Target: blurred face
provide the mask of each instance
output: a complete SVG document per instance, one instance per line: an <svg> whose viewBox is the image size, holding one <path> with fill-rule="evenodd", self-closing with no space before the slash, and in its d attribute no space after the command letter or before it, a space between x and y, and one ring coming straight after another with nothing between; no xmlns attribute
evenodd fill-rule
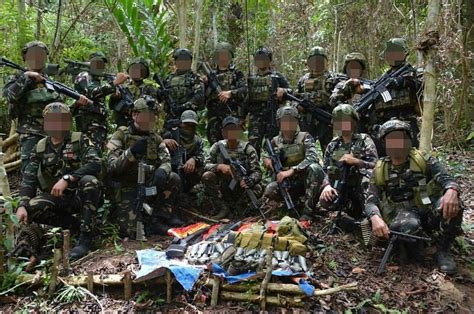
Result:
<svg viewBox="0 0 474 314"><path fill-rule="evenodd" d="M362 74L362 65L357 61L351 61L347 64L346 69L346 73L349 77L350 78L360 78Z"/></svg>
<svg viewBox="0 0 474 314"><path fill-rule="evenodd" d="M387 63L391 66L397 66L404 63L404 62L406 58L405 52L401 50L397 50L393 49L391 50L387 50L384 54L384 58Z"/></svg>
<svg viewBox="0 0 474 314"><path fill-rule="evenodd" d="M399 159L406 159L412 147L411 139L402 131L395 131L386 135L384 140L385 142L385 146L386 154L392 158Z"/></svg>
<svg viewBox="0 0 474 314"><path fill-rule="evenodd" d="M151 131L155 125L156 121L156 116L154 113L150 112L134 112L132 115L135 125L139 130L146 131Z"/></svg>
<svg viewBox="0 0 474 314"><path fill-rule="evenodd" d="M70 132L72 124L72 117L71 113L47 113L44 118L44 130L46 134L52 137L59 138L64 138L66 134Z"/></svg>
<svg viewBox="0 0 474 314"><path fill-rule="evenodd" d="M314 55L316 56L312 56L307 59L307 65L310 70L317 73L325 71L327 67L327 61L325 57L320 55Z"/></svg>
<svg viewBox="0 0 474 314"><path fill-rule="evenodd" d="M223 138L228 140L231 141L236 141L240 139L242 135L242 130L239 126L231 124L225 127L222 132Z"/></svg>
<svg viewBox="0 0 474 314"><path fill-rule="evenodd" d="M45 66L47 58L47 55L45 50L39 47L31 47L33 48L29 48L25 54L25 61L29 69L38 71L42 70Z"/></svg>
<svg viewBox="0 0 474 314"><path fill-rule="evenodd" d="M341 118L334 121L333 128L334 132L339 136L346 135L351 135L355 126L356 122L350 117L349 116L345 116Z"/></svg>
<svg viewBox="0 0 474 314"><path fill-rule="evenodd" d="M225 51L219 51L215 56L215 61L217 65L221 68L228 68L230 64L232 57L230 52L223 50Z"/></svg>
<svg viewBox="0 0 474 314"><path fill-rule="evenodd" d="M100 75L104 72L105 68L105 63L103 59L99 58L94 58L90 60L90 73L94 75Z"/></svg>
<svg viewBox="0 0 474 314"><path fill-rule="evenodd" d="M284 116L280 121L280 128L282 132L289 133L294 133L297 129L298 125L298 121L296 118L288 116Z"/></svg>
<svg viewBox="0 0 474 314"><path fill-rule="evenodd" d="M191 69L192 60L190 57L186 56L178 56L175 60L175 65L177 70L180 71L187 71Z"/></svg>
<svg viewBox="0 0 474 314"><path fill-rule="evenodd" d="M129 76L135 81L139 81L143 80L146 76L147 74L147 70L145 66L141 64L137 63L138 64L133 64L129 67L128 72Z"/></svg>
<svg viewBox="0 0 474 314"><path fill-rule="evenodd" d="M262 70L270 67L271 61L269 57L263 54L259 54L254 57L254 61L257 68Z"/></svg>

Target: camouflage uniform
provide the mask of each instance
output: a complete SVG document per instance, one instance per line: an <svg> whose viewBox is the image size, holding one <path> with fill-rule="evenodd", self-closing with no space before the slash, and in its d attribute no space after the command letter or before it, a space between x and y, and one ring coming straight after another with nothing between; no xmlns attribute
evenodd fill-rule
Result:
<svg viewBox="0 0 474 314"><path fill-rule="evenodd" d="M29 222L36 222L42 224L60 226L64 228L77 228L77 222L72 215L80 213L80 227L81 233L90 233L93 228L93 219L100 200L100 183L97 178L100 172L100 158L93 144L87 136L79 132L69 132L60 145L54 145L49 136L40 140L31 152L30 161L25 170L20 187L20 205L27 209ZM50 194L53 186L62 178L66 180L68 175L77 178L76 182L70 182L62 197L56 197ZM41 194L37 195L37 189L41 190Z"/></svg>
<svg viewBox="0 0 474 314"><path fill-rule="evenodd" d="M222 121L227 115L239 116L242 112L241 104L243 103L247 93L247 83L244 75L241 70L236 69L235 65L231 64L226 70L220 70L218 67L212 71L217 78L220 87L222 91L231 91L232 95L230 99L225 104L220 102L218 98L218 93L210 86L207 87L206 92L207 119L207 136L208 140L211 145L216 142L222 140L221 127ZM226 43L219 43L215 51L228 50L233 55L233 49L231 45Z"/></svg>
<svg viewBox="0 0 474 314"><path fill-rule="evenodd" d="M405 163L397 166L392 164L390 157L382 157L377 163L370 184L364 213L368 217L375 215L382 217L390 229L407 233L414 234L423 230L434 236L440 248L448 251L451 244L456 236L462 233L461 225L463 213L461 208L456 217L449 220L444 219L440 207L441 197L449 188L460 192L459 186L441 163L433 157L424 154L416 148L412 148ZM408 132L410 128L408 124L397 120L386 122L381 128L381 132L390 127L394 130L402 128Z"/></svg>
<svg viewBox="0 0 474 314"><path fill-rule="evenodd" d="M189 132L185 129L178 126L169 126L162 134L162 139L174 139L183 151L183 154L178 153L178 150L170 151L172 170L180 176L184 193L185 192L189 192L195 185L199 183L203 172L204 163L205 157L203 140L194 132ZM184 112L181 117L180 123L192 123L197 125L197 114L193 112L189 110ZM196 165L195 172L186 174L183 170L182 166L191 158L195 159ZM179 161L179 155L181 155L183 159ZM189 118L189 113L191 112L191 118Z"/></svg>
<svg viewBox="0 0 474 314"><path fill-rule="evenodd" d="M128 127L120 127L112 136L107 146L109 148L108 163L108 172L112 193L111 201L115 210L113 215L120 229L122 235L134 236L136 233L136 225L137 219L136 206L138 171L138 161L131 152L131 147L140 140L146 137L146 155L142 158L147 164L154 167L155 172L159 169L165 172L167 178L162 187L158 186L158 195L150 201L155 203L155 207L160 203L162 208L168 210L180 188L180 183L179 176L171 171L170 155L168 150L159 135L154 132L143 132L136 129L133 123ZM162 214L154 209L152 218L144 218L145 229L149 230L154 227L150 225ZM152 186L151 180L147 180L148 186Z"/></svg>
<svg viewBox="0 0 474 314"><path fill-rule="evenodd" d="M305 214L310 214L318 200L321 186L324 178L324 174L321 168L317 154L313 137L309 133L296 130L292 141L285 141L281 132L271 140L272 145L276 153L280 155L281 162L284 170L295 169L295 174L287 179L290 183L290 189L289 193L300 195L304 190L305 200ZM281 196L279 191L277 182L273 181L267 185L264 195L267 198L273 200L281 200ZM292 114L298 119L298 114L296 108L287 107L283 107L278 110L277 116L279 121L285 114ZM266 150L262 158L268 158L268 153ZM284 113L285 108L288 111L292 110L292 113Z"/></svg>
<svg viewBox="0 0 474 314"><path fill-rule="evenodd" d="M231 158L240 160L249 173L249 177L252 184L251 188L258 198L262 193L262 188L260 184L262 174L256 152L252 145L244 141L239 141L237 149L229 149L226 139L213 144L205 161L204 173L202 178L202 182L204 186L204 192L206 197L212 204L214 208L230 210L236 214L241 213L249 207L250 201L249 197L245 194L245 190L240 187L240 182L235 186L234 190L230 190L229 185L232 179L230 176L225 176L217 171L218 164L226 164L223 158L218 145L224 145L228 152Z"/></svg>
<svg viewBox="0 0 474 314"><path fill-rule="evenodd" d="M73 108L73 113L77 130L78 130L88 135L93 142L97 149L101 151L107 140L107 114L105 102L106 96L110 95L116 91L116 87L110 82L102 80L100 76L93 75L87 72L82 72L75 78L75 88L78 92L91 100L92 104L83 105L77 106ZM90 58L103 58L107 63L107 60L102 53L93 53Z"/></svg>
<svg viewBox="0 0 474 314"><path fill-rule="evenodd" d="M38 83L28 77L23 73L18 73L11 77L4 87L3 94L9 104L9 114L12 119L18 118L18 122L17 131L20 135L19 141L20 145L21 161L21 172L23 174L30 160L30 154L37 142L45 136L43 129L43 110L47 104L59 101L61 101L61 97L54 89L50 89L43 83ZM22 52L23 56L29 48L36 47L43 47L47 53L47 48L43 43L35 41L29 43L23 48ZM47 77L46 73L41 75Z"/></svg>
<svg viewBox="0 0 474 314"><path fill-rule="evenodd" d="M285 102L276 100L275 92L277 88L283 88L291 93L289 81L280 73L274 70L268 70L264 72L258 70L257 74L253 75L248 78L248 99L244 102L243 113L243 117L249 116L248 136L250 144L254 147L257 152L258 156L260 156L263 138L272 138L278 134L278 128L276 122L276 111L278 108L269 108L268 102L273 99L279 108L283 106ZM266 48L262 48L257 51L265 49L270 59L272 54Z"/></svg>
<svg viewBox="0 0 474 314"><path fill-rule="evenodd" d="M178 112L172 112L172 108L169 107L169 104L165 103L164 110L167 114L166 121L177 118L186 110L192 110L198 112L204 108L204 84L199 76L191 70L185 71L177 71L166 78L164 82L164 86L177 106L176 111ZM180 55L184 55L191 56L190 50L180 48L175 51L174 55L175 59Z"/></svg>
<svg viewBox="0 0 474 314"><path fill-rule="evenodd" d="M331 113L333 108L330 104L329 98L334 88L338 82L338 78L336 74L329 71L325 71L317 76L310 72L305 74L298 80L297 89L298 96L304 99L308 99L310 101L316 106ZM324 151L327 145L331 140L332 136L332 129L330 125L323 123L316 118L312 112L302 113L301 126L302 130L310 133L314 139L320 140L319 141L322 151ZM325 50L321 47L315 47L311 49L308 58L315 55L320 55L327 58Z"/></svg>
<svg viewBox="0 0 474 314"><path fill-rule="evenodd" d="M330 103L332 107L334 107L340 104L352 104L358 100L362 95L372 89L371 84L372 86L373 82L367 79L367 69L366 60L363 54L354 52L349 54L345 56L343 71L344 75L339 78L343 79L337 83L330 97ZM356 85L352 84L352 80L348 77L347 66L351 61L357 61L362 67L362 73L360 77L356 79L360 81L360 85ZM360 86L362 92L361 94L356 92L356 88Z"/></svg>
<svg viewBox="0 0 474 314"><path fill-rule="evenodd" d="M414 146L418 147L418 138L419 129L417 123L417 117L420 113L420 102L418 99L418 93L422 85L417 76L416 70L410 66L410 71L404 75L393 79L392 83L387 87L392 99L385 103L381 95L378 97L374 104L374 110L370 117L361 117L362 130L371 135L376 145L380 156L383 156L383 150L381 145L377 139L377 132L378 126L391 119L396 118L410 123L411 129L413 136ZM408 49L404 40L399 38L393 38L387 42L385 50L393 48L390 47L399 47L404 50L408 55ZM404 63L396 67L389 69L382 77L382 78L397 70L406 63Z"/></svg>
<svg viewBox="0 0 474 314"><path fill-rule="evenodd" d="M113 93L110 98L109 104L109 108L113 111L113 119L117 127L122 126L128 126L132 120L131 117L131 112L132 108L126 106L123 101L123 94L117 97ZM132 101L134 101L145 96L149 96L157 99L157 89L153 86L149 84L145 84L143 80L139 81L135 81L131 79L123 84L123 88L127 90L133 97ZM147 74L144 79L149 76L149 66L147 61L141 58L136 58L131 61L129 65L129 69L133 64L142 64L147 70Z"/></svg>

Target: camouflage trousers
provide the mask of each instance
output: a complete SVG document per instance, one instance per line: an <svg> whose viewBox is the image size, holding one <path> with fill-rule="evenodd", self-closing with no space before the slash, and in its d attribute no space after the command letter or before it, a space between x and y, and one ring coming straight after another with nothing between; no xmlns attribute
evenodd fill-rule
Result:
<svg viewBox="0 0 474 314"><path fill-rule="evenodd" d="M324 173L320 165L316 163L313 163L304 170L303 172L297 173L289 179L290 187L289 193L297 197L304 195L305 197L305 206L309 209L313 209L317 203L319 198L321 186L324 178ZM267 185L264 193L264 197L276 201L282 201L282 197L276 181L273 181Z"/></svg>
<svg viewBox="0 0 474 314"><path fill-rule="evenodd" d="M386 206L382 212L385 221L389 226L389 228L398 231L411 234L416 234L422 230L433 236L436 240L453 239L462 233L461 224L462 222L463 210L461 206L457 216L448 221L442 217L442 212L440 208L441 197L431 206L421 208L402 203L394 203L389 206Z"/></svg>
<svg viewBox="0 0 474 314"><path fill-rule="evenodd" d="M87 175L80 179L76 186L72 186L65 191L63 197L57 197L53 196L49 193L45 192L31 199L27 207L28 215L28 221L43 224L62 227L74 230L77 229L78 219L74 217L79 214L80 225L79 227L81 232L92 232L94 225L94 219L95 213L100 203L101 194L100 183L96 177Z"/></svg>
<svg viewBox="0 0 474 314"><path fill-rule="evenodd" d="M181 184L181 192L187 193L196 185L200 183L201 177L203 173L203 168L201 167L196 167L193 173L186 173L182 170L176 171L173 169L174 173L175 172L179 175Z"/></svg>
<svg viewBox="0 0 474 314"><path fill-rule="evenodd" d="M33 150L35 146L44 136L33 134L21 134L19 138L20 149L21 167L21 173L23 174L26 167L29 164L30 160L30 155Z"/></svg>
<svg viewBox="0 0 474 314"><path fill-rule="evenodd" d="M203 174L202 179L202 183L204 187L204 194L206 199L212 204L215 209L219 210L223 208L228 208L236 215L241 214L251 206L251 201L244 189L240 188L240 183L238 182L233 191L228 187L231 181L230 177L208 171ZM255 194L257 199L261 197L263 190L262 186L260 184L256 184L252 189Z"/></svg>
<svg viewBox="0 0 474 314"><path fill-rule="evenodd" d="M94 145L100 154L101 154L106 144L107 140L107 134L106 117L96 114L89 114L91 115L83 114L76 117L76 126L77 130L87 135Z"/></svg>
<svg viewBox="0 0 474 314"><path fill-rule="evenodd" d="M273 121L271 118L262 114L255 114L251 113L249 116L249 123L248 136L249 142L256 150L259 157L260 158L262 146L264 138L271 139L277 135L278 135L279 131L276 120Z"/></svg>
<svg viewBox="0 0 474 314"><path fill-rule="evenodd" d="M343 207L343 211L347 213L351 217L355 219L363 218L363 213L365 206L365 192L359 187L347 187L345 192L345 197L347 202L345 204L341 204ZM338 211L339 209L334 206L335 199L330 202L323 201L325 200L320 200L320 205L324 208L331 211Z"/></svg>
<svg viewBox="0 0 474 314"><path fill-rule="evenodd" d="M302 114L301 121L301 130L310 133L314 139L319 141L321 147L321 151L324 153L327 146L331 141L333 137L333 129L331 125L323 123L318 120L314 118L312 113Z"/></svg>
<svg viewBox="0 0 474 314"><path fill-rule="evenodd" d="M138 219L139 219L137 209L137 191L136 187L116 187L120 189L112 203L112 210L111 217L113 217L113 223L117 224L119 228L121 236L134 238L136 234L136 227ZM147 229L147 224L155 220L154 218L161 217L165 217L170 214L176 202L176 198L181 187L180 177L176 173L172 172L169 177L162 191L158 191L158 195L155 196L145 197L144 202L149 205L154 210L150 216L146 211L142 211L145 228Z"/></svg>

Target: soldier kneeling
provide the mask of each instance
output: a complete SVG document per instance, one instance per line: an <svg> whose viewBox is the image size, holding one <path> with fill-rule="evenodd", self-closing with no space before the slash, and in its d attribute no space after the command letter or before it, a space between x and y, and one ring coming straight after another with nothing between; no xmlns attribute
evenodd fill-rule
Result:
<svg viewBox="0 0 474 314"><path fill-rule="evenodd" d="M100 173L101 164L99 155L90 139L80 132L71 132L72 116L69 109L65 104L56 102L46 106L43 112L44 120L44 130L48 136L40 140L32 151L30 157L30 162L27 166L23 175L20 191L20 204L16 212L16 216L20 222L37 223L58 226L74 230L79 224L73 214L80 214L80 237L76 246L71 250L70 259L77 259L88 253L92 240L93 218L100 201L100 184L96 176ZM42 194L36 195L38 187Z"/></svg>
<svg viewBox="0 0 474 314"><path fill-rule="evenodd" d="M179 225L183 223L172 213L172 207L180 187L179 176L171 171L170 155L163 140L153 129L155 125L157 108L156 103L153 99L140 98L135 102L132 111L132 121L128 127L122 126L113 134L107 146L108 150L108 179L112 188L111 201L115 210L112 217L116 218L122 236L133 237L137 234L137 224L143 223L147 234L166 234L171 225ZM143 181L139 186L139 163L144 163L148 170ZM148 208L158 207L162 210L154 210L147 212L152 217L146 216L138 202L149 204ZM142 199L138 199L138 192L143 192L144 188L147 192Z"/></svg>
<svg viewBox="0 0 474 314"><path fill-rule="evenodd" d="M268 184L264 194L265 198L273 200L281 200L281 192L278 185L288 180L287 191L293 194L305 194L305 206L302 219L309 219L317 202L320 189L324 176L323 170L319 164L314 139L309 133L300 131L298 121L299 115L297 109L289 106L285 106L278 109L276 116L280 129L280 133L271 140L271 145L279 156L283 169L276 176L276 181L272 182ZM264 154L264 167L273 171L274 167L271 159L268 154Z"/></svg>
<svg viewBox="0 0 474 314"><path fill-rule="evenodd" d="M410 124L397 120L390 120L382 125L380 132L380 140L384 146L387 157L382 158L377 162L370 185L365 209L365 213L371 220L373 233L380 238L388 238L391 230L411 234L415 234L423 230L436 239L438 246L436 260L440 271L453 274L456 270L456 263L449 253L450 247L456 236L461 233L462 211L459 205L459 186L447 172L441 163L432 157L423 155L420 151L413 147Z"/></svg>

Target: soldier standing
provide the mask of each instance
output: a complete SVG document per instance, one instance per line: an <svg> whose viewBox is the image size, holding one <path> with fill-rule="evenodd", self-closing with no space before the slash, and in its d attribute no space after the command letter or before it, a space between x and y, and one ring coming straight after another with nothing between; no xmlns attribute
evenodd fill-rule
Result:
<svg viewBox="0 0 474 314"><path fill-rule="evenodd" d="M256 75L252 75L248 80L248 98L244 105L243 117L249 116L249 129L248 134L250 144L254 147L259 157L264 137L272 138L278 134L278 128L276 124L276 112L283 103L285 93L291 92L289 81L283 75L272 68L272 53L269 48L258 48L254 56L255 64L258 70Z"/></svg>
<svg viewBox="0 0 474 314"><path fill-rule="evenodd" d="M378 160L371 181L365 208L365 215L371 219L373 233L380 238L388 238L391 230L412 234L424 231L433 236L438 244L436 259L440 271L451 274L456 271L456 264L449 252L451 246L457 235L461 234L462 210L459 205L459 186L449 174L441 163L429 155L424 155L413 146L412 128L408 123L398 120L390 120L382 125L380 129L380 140L383 144L387 156ZM419 254L420 250L416 247L412 248L414 252Z"/></svg>
<svg viewBox="0 0 474 314"><path fill-rule="evenodd" d="M263 197L273 200L282 200L277 183L281 183L285 180L289 180L289 193L300 196L302 193L305 197L305 206L302 219L308 219L317 203L320 190L324 178L324 174L319 162L313 138L309 133L300 131L298 122L299 116L297 109L290 106L285 106L277 110L277 119L280 130L280 134L271 139L271 143L276 153L280 155L280 159L284 170L277 174L274 182L268 184ZM265 154L264 157L264 165L266 169L273 170L272 160Z"/></svg>
<svg viewBox="0 0 474 314"><path fill-rule="evenodd" d="M211 145L222 139L221 127L222 121L225 117L230 115L239 117L242 112L241 106L247 94L247 84L244 74L231 63L234 56L234 49L228 42L222 42L217 44L214 54L214 58L217 66L207 78L206 100L207 110L207 136L208 140ZM221 92L218 93L209 83L211 74L217 79Z"/></svg>
<svg viewBox="0 0 474 314"><path fill-rule="evenodd" d="M78 243L71 251L70 255L71 259L77 259L87 254L90 248L92 240L93 219L100 202L100 183L97 178L100 171L100 158L96 149L86 135L80 132L71 132L72 116L68 107L62 103L55 102L46 106L44 110L44 130L48 136L40 140L32 150L30 160L24 172L20 188L20 203L16 213L18 220L25 223L35 222L41 224L53 225L75 230L78 224L73 214L80 213L80 235ZM42 192L36 196L38 188Z"/></svg>
<svg viewBox="0 0 474 314"><path fill-rule="evenodd" d="M146 199L154 210L151 217L147 217L143 220L147 234L166 234L168 229L172 225L178 225L182 223L172 212L172 205L180 188L179 176L171 171L170 153L162 139L153 129L156 122L157 107L154 101L146 101L143 97L135 101L132 113L132 123L127 127L120 127L112 136L107 145L108 151L108 174L112 192L111 202L116 210L113 214L120 229L121 235L127 237L133 237L136 233L138 214L136 207L137 197L138 165L140 161L153 168L146 181L147 187L156 187L157 194Z"/></svg>
<svg viewBox="0 0 474 314"><path fill-rule="evenodd" d="M45 85L44 80L47 75L43 72L49 52L45 44L39 41L33 41L26 44L22 51L22 56L27 65L27 71L23 73L19 73L15 75L6 83L3 93L9 104L9 114L12 119L18 118L18 124L17 131L20 135L21 171L23 174L30 160L30 153L37 142L45 136L43 128L43 111L46 105L54 102L61 101L60 95L53 89ZM82 97L76 104L83 105L88 103L88 98Z"/></svg>
<svg viewBox="0 0 474 314"><path fill-rule="evenodd" d="M206 197L212 204L215 209L220 208L219 213L213 218L218 219L223 219L230 215L231 209L240 212L248 207L250 203L250 199L244 193L245 189L251 189L258 198L262 193L262 188L260 184L262 173L260 169L256 150L250 143L240 140L242 133L242 127L238 118L229 116L224 119L222 125L222 129L224 140L214 143L210 149L209 154L206 158L202 180ZM247 178L236 178L236 173L233 173L232 168L224 159L219 145L221 145L227 150L230 157L241 162L248 173ZM233 190L228 186L233 179L238 180L237 184Z"/></svg>
<svg viewBox="0 0 474 314"><path fill-rule="evenodd" d="M324 160L323 169L326 175L323 184L320 200L321 206L328 209L333 209L334 201L340 196L339 193L344 193L346 201L349 203L347 214L353 218L358 219L362 218L365 205L365 199L372 171L378 158L376 148L371 138L367 134L359 133L355 133L359 119L358 115L350 104L340 104L333 111L333 127L338 136L329 143L324 156ZM341 180L344 180L345 184L342 191L335 190ZM345 173L346 178L343 177Z"/></svg>
<svg viewBox="0 0 474 314"><path fill-rule="evenodd" d="M337 75L328 70L328 61L326 51L324 48L318 46L311 48L307 58L307 64L309 72L305 74L299 79L298 84L297 93L301 98L309 100L313 105L322 109L330 113L333 109L329 100L331 94L338 81ZM327 145L331 140L332 136L332 128L329 124L319 121L314 113L304 109L302 106L298 106L298 109L302 115L302 130L310 133L314 139L318 139L323 153Z"/></svg>

